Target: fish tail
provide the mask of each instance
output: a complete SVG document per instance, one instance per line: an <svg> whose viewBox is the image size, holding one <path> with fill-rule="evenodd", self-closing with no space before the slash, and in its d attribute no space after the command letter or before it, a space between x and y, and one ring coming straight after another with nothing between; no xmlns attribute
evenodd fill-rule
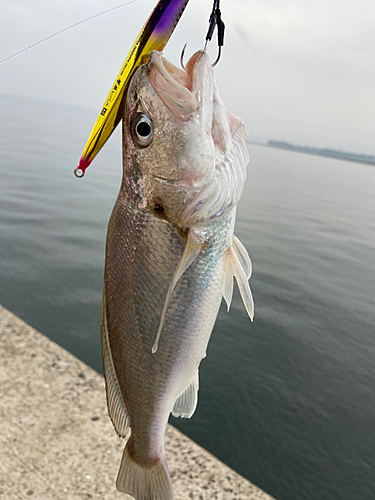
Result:
<svg viewBox="0 0 375 500"><path fill-rule="evenodd" d="M173 500L173 491L171 482L165 453L161 462L156 465L149 467L145 467L138 464L131 457L128 449L129 441L124 450L122 459L116 483L117 490L124 493L129 494L137 500Z"/></svg>

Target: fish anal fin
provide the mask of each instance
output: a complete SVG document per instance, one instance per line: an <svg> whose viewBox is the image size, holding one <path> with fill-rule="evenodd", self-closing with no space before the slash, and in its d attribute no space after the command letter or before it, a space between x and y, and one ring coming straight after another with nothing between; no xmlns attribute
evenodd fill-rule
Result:
<svg viewBox="0 0 375 500"><path fill-rule="evenodd" d="M180 278L197 257L203 247L204 241L197 232L190 228L186 246L181 259L176 269L168 290L163 309L155 342L152 348L152 352L154 353L158 350L158 345L161 333L164 323L167 309L171 299L173 291Z"/></svg>
<svg viewBox="0 0 375 500"><path fill-rule="evenodd" d="M117 490L132 496L138 500L173 500L173 490L168 469L165 452L163 455L163 459L158 463L153 466L145 467L139 464L132 459L129 452L129 446L131 442L131 436L125 448L117 478L116 485Z"/></svg>
<svg viewBox="0 0 375 500"><path fill-rule="evenodd" d="M104 374L105 380L108 411L112 422L118 435L123 438L126 437L129 431L130 423L129 418L121 392L116 373L114 367L109 344L107 324L105 300L105 294L103 300L101 316L101 335L102 351Z"/></svg>
<svg viewBox="0 0 375 500"><path fill-rule="evenodd" d="M199 378L198 369L196 376L194 380L176 400L172 412L173 417L190 418L194 414L197 404L198 400Z"/></svg>

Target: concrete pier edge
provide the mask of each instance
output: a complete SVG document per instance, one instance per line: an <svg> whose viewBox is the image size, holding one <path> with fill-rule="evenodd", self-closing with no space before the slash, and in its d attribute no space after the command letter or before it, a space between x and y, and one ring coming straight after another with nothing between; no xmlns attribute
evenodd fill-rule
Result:
<svg viewBox="0 0 375 500"><path fill-rule="evenodd" d="M79 499L124 500L133 498L116 491L115 482L125 442L118 438L109 419L106 406L104 380L99 374L0 305L0 499L75 500ZM274 500L270 496L228 467L173 427L168 425L166 437L166 451L176 500Z"/></svg>

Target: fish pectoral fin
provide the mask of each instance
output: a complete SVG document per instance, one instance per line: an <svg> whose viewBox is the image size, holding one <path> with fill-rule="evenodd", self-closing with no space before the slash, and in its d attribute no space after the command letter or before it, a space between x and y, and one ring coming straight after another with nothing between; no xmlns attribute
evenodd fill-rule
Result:
<svg viewBox="0 0 375 500"><path fill-rule="evenodd" d="M116 487L118 491L128 494L138 500L173 500L173 491L165 453L163 449L163 457L161 461L153 466L146 467L142 464L138 464L130 455L129 451L132 437L131 436L125 447L121 463L116 482Z"/></svg>
<svg viewBox="0 0 375 500"><path fill-rule="evenodd" d="M245 308L252 322L254 315L254 303L250 287L248 281L251 275L252 269L250 258L245 248L239 240L234 235L232 245L225 254L225 270L223 290L223 296L227 303L228 311L232 300L233 288L233 275L235 276Z"/></svg>
<svg viewBox="0 0 375 500"><path fill-rule="evenodd" d="M199 374L197 369L196 376L194 380L180 396L176 400L172 412L173 417L190 418L194 414L197 404L198 400L199 380Z"/></svg>
<svg viewBox="0 0 375 500"><path fill-rule="evenodd" d="M105 380L108 411L112 422L118 435L123 438L127 436L130 426L129 418L121 392L114 366L109 344L107 324L105 300L105 295L104 293L101 316L101 335L102 351L104 374Z"/></svg>
<svg viewBox="0 0 375 500"><path fill-rule="evenodd" d="M165 301L157 334L156 339L152 348L152 353L156 353L162 329L164 324L166 312L171 299L172 294L175 287L180 278L200 253L204 242L198 233L197 233L192 229L190 229L186 246L180 262L177 267L169 287Z"/></svg>

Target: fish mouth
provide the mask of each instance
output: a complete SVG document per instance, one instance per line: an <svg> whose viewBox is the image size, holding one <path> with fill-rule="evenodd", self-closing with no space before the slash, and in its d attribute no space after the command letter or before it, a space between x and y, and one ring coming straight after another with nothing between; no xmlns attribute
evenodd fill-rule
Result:
<svg viewBox="0 0 375 500"><path fill-rule="evenodd" d="M178 68L163 57L161 52L155 51L151 51L149 61L146 66L146 73L152 86L161 99L165 104L174 114L178 118L182 121L188 121L198 114L202 109L205 100L212 102L213 87L211 65L207 53L201 50L195 53L190 59L186 65L185 70Z"/></svg>

